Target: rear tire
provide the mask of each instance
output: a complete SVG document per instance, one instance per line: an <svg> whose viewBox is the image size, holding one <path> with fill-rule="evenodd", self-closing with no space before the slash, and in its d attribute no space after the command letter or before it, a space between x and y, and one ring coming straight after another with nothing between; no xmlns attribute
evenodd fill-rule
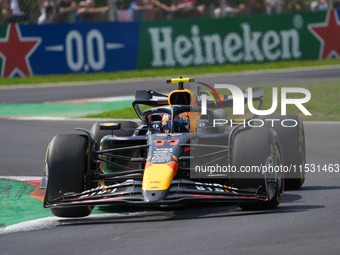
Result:
<svg viewBox="0 0 340 255"><path fill-rule="evenodd" d="M273 128L280 138L281 142L282 149L284 161L284 165L292 169L291 172L285 173L285 189L299 189L303 184L305 180L305 171L304 167L306 162L306 154L305 141L304 128L303 123L299 116L293 114L289 114L284 116L277 114L273 114L268 116L261 116L260 119L264 120L265 126L269 127L273 126L272 125L271 121L265 121L265 119L279 119L281 124L281 120L290 119L294 119L297 123L297 127L284 127L276 121L274 122L274 126Z"/></svg>
<svg viewBox="0 0 340 255"><path fill-rule="evenodd" d="M58 135L53 138L49 146L47 157L47 167L48 183L45 196L45 202L51 203L62 194L69 192L79 193L86 190L86 175L87 159L88 139L80 135L73 134L69 135ZM80 207L50 208L53 215L60 217L84 217L89 215L93 208L89 206L78 206Z"/></svg>
<svg viewBox="0 0 340 255"><path fill-rule="evenodd" d="M279 137L278 136L273 129L259 127L241 131L236 135L232 148L232 161L236 169L240 170L242 166L245 167L263 166L270 163L275 166L282 165L282 156ZM239 172L235 177L234 182L234 187L241 189L257 189L271 195L271 199L269 201L249 202L240 202L239 205L242 210L267 209L274 209L279 205L282 199L284 188L284 179L281 171L275 175L274 182L267 182L269 176L262 173L243 173Z"/></svg>

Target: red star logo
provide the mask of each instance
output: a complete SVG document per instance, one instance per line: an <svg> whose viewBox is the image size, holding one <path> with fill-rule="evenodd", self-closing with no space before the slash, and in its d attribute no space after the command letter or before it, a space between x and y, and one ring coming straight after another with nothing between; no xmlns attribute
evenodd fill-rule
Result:
<svg viewBox="0 0 340 255"><path fill-rule="evenodd" d="M21 32L17 24L10 24L7 32L6 37L0 39L0 56L3 60L1 72L1 77L13 77L17 73L22 76L31 76L32 72L31 67L29 62L29 58L41 42L41 38L22 37Z"/></svg>
<svg viewBox="0 0 340 255"><path fill-rule="evenodd" d="M329 58L335 55L338 57L340 56L340 23L338 19L337 20L336 10L332 10L327 13L326 21L324 23L320 23L312 24L308 26L310 31L316 36L321 43L320 53L319 54L319 58L326 59L324 58Z"/></svg>

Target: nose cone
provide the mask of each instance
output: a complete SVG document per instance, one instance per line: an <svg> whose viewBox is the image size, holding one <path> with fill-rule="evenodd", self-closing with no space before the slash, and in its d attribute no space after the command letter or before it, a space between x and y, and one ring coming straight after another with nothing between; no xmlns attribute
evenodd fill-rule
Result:
<svg viewBox="0 0 340 255"><path fill-rule="evenodd" d="M152 203L153 202L157 202L163 200L166 194L166 190L143 190L142 192L144 200L144 201Z"/></svg>

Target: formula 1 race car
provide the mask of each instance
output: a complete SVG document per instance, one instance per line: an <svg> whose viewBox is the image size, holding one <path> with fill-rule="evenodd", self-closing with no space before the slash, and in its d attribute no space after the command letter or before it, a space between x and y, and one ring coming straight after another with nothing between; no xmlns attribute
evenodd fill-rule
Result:
<svg viewBox="0 0 340 255"><path fill-rule="evenodd" d="M276 208L280 204L285 187L300 188L304 181L305 145L303 123L297 115L270 115L271 119L281 120L288 118L296 123L295 127L271 126L272 122L263 121L263 116L252 116L253 125L245 125L246 120L229 120L225 108L233 106L233 95L223 96L213 95L204 86L216 92L211 86L198 82L193 91L184 88L184 83L195 83L193 78L168 79L168 83L178 83L178 88L167 96L151 90L136 91L133 107L141 121L139 126L133 121L96 122L89 131L81 128L76 128L84 134L57 135L50 142L47 149L45 165L45 176L41 185L46 187L44 207L49 208L54 215L62 217L81 217L89 215L95 205L120 204L156 206L197 202L237 202L243 210ZM259 102L258 110L262 108L264 88L252 88L252 101ZM248 102L248 90L243 90L244 104ZM289 171L284 171L284 166L290 166ZM142 111L141 105L149 107ZM215 102L218 96L219 105ZM256 126L255 121L261 125Z"/></svg>

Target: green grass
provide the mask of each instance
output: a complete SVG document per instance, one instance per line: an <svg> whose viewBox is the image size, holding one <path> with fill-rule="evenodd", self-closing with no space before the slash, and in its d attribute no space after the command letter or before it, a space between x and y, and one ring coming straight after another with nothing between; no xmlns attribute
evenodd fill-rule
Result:
<svg viewBox="0 0 340 255"><path fill-rule="evenodd" d="M302 105L313 115L311 116L306 116L294 105L287 105L287 114L296 114L300 116L302 120L307 121L340 121L340 106L339 102L340 90L340 80L338 81L324 82L293 84L285 84L269 86L264 86L265 90L263 110L270 109L272 102L272 88L277 86L278 90L278 104L277 109L274 113L281 113L281 87L295 87L304 88L309 90L311 94L311 98L309 102ZM286 98L302 98L305 96L303 94L295 93L288 93ZM247 117L251 116L248 110Z"/></svg>
<svg viewBox="0 0 340 255"><path fill-rule="evenodd" d="M126 119L134 119L139 118L132 107L129 108L127 108L119 110L115 110L107 111L97 114L92 114L84 116L84 118L107 118Z"/></svg>
<svg viewBox="0 0 340 255"><path fill-rule="evenodd" d="M123 79L139 78L162 77L177 77L181 75L186 76L191 76L208 74L227 73L235 73L247 71L270 70L290 68L310 67L317 66L340 65L340 59L331 59L327 60L319 60L297 61L287 61L266 63L248 64L231 64L211 66L188 67L184 68L173 68L153 69L130 71L126 71L107 73L78 74L56 75L43 75L21 78L17 77L11 78L0 78L0 86L9 85L36 85L50 83L78 82L101 81L113 81Z"/></svg>
<svg viewBox="0 0 340 255"><path fill-rule="evenodd" d="M263 110L269 109L271 107L272 99L272 87L278 87L278 105L276 113L281 113L281 87L299 87L308 89L311 93L311 99L308 103L304 104L305 108L312 113L312 116L305 116L296 106L290 105L287 106L287 114L298 114L304 121L340 121L340 105L339 101L340 95L340 81L325 82L293 85L289 84L285 84L272 86L265 86L265 92ZM86 116L86 117L97 118L105 118L128 119L138 118L137 116L132 108L127 108L129 109L108 111L99 114ZM231 108L227 110L229 114L230 118L252 117L246 105L246 114L243 116L233 116ZM290 98L301 98L301 94L289 93L287 97Z"/></svg>
<svg viewBox="0 0 340 255"><path fill-rule="evenodd" d="M304 116L301 112L296 106L290 105L287 106L287 113L292 113L297 114L304 120L336 121L340 121L340 106L339 102L340 90L340 81L334 81L330 82L325 82L306 84L290 85L286 85L283 87L299 87L308 89L311 93L311 99L308 103L304 104L307 110L311 112L313 116ZM291 94L289 98L300 98L299 95ZM269 108L270 101L266 101L268 106L264 105L264 110ZM282 103L280 99L279 104ZM267 93L271 93L268 90Z"/></svg>
<svg viewBox="0 0 340 255"><path fill-rule="evenodd" d="M117 110L113 110L107 111L100 113L96 114L92 114L84 116L86 118L111 118L130 119L134 119L138 118L138 117L135 111L131 106L130 108L128 108ZM142 105L141 106L141 110L143 111L153 107ZM120 117L115 117L115 116L119 116Z"/></svg>

